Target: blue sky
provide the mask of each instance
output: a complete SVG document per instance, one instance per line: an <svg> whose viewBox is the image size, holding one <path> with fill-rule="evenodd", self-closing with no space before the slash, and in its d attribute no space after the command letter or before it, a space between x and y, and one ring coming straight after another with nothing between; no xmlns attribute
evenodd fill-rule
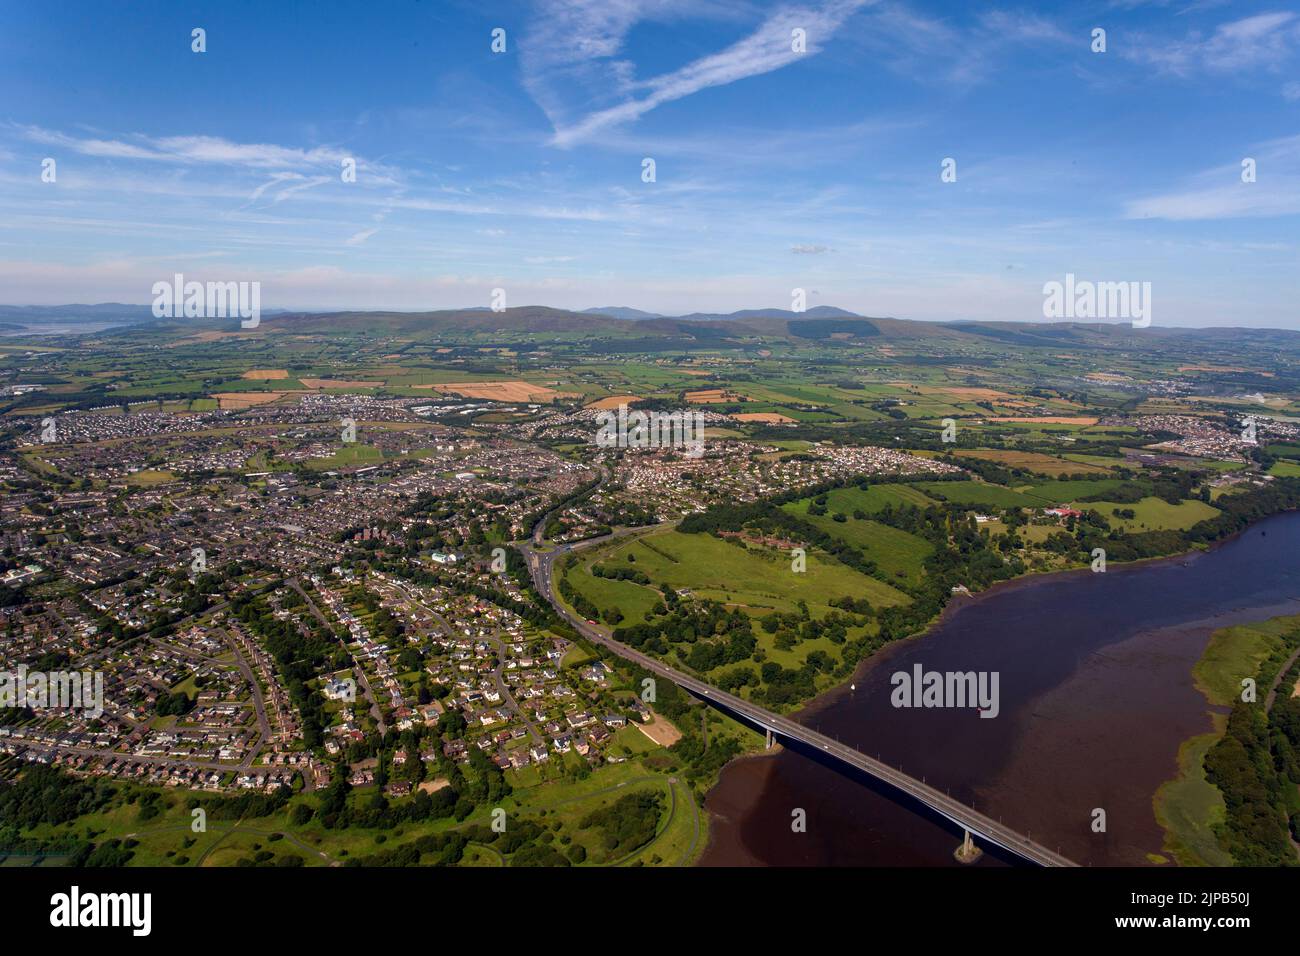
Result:
<svg viewBox="0 0 1300 956"><path fill-rule="evenodd" d="M0 10L0 303L149 302L152 284L181 271L189 280L260 280L264 308L440 308L487 305L494 286L506 289L508 305L629 306L671 314L790 304L791 288L806 288L809 302L904 318L1042 320L1043 283L1064 277L1152 282L1153 324L1300 327L1300 10L1282 3L1110 0L1006 6L968 2L541 0L535 3L415 2L13 3ZM191 52L193 28L206 29L207 52ZM1256 160L1257 181L1242 183L1242 159ZM506 53L491 52L493 29L506 30ZM956 159L956 182L941 182L941 162ZM1091 52L1095 27L1106 29L1106 52ZM793 29L806 31L806 53L790 49ZM43 159L55 159L56 182L42 182ZM641 181L644 158L654 158L656 182ZM356 160L356 183L342 181L342 162Z"/></svg>

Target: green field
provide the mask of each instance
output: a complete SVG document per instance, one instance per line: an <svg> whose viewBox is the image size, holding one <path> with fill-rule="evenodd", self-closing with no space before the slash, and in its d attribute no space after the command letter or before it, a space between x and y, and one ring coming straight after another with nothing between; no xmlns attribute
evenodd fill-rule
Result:
<svg viewBox="0 0 1300 956"><path fill-rule="evenodd" d="M1107 502L1103 501L1074 503L1074 507L1082 509L1093 509L1104 515L1111 524L1129 531L1172 530L1186 530L1201 521L1217 516L1220 512L1215 508L1198 500L1189 500L1173 505L1160 498L1146 497L1135 503ZM1112 513L1116 509L1128 509L1134 512L1134 518L1121 518Z"/></svg>
<svg viewBox="0 0 1300 956"><path fill-rule="evenodd" d="M1035 498L1047 505L1055 506L1076 500L1081 497L1108 492L1129 483L1121 479L1103 479L1092 480L1074 480L1046 481L1017 489L1025 494Z"/></svg>
<svg viewBox="0 0 1300 956"><path fill-rule="evenodd" d="M1042 507L1042 499L1010 489L1000 485L974 481L953 481L951 482L925 482L914 486L929 494L956 504L983 505L1000 508L1019 507Z"/></svg>
<svg viewBox="0 0 1300 956"><path fill-rule="evenodd" d="M628 600L635 590L645 596L647 611L659 597L657 586L664 583L675 589L688 589L698 597L734 605L760 615L772 610L795 611L797 600L804 599L815 614L830 611L829 600L847 595L869 600L873 605L884 606L906 603L911 599L899 591L815 552L808 553L805 573L793 573L789 554L773 550L745 547L707 535L669 531L621 542L588 555L567 576L574 586L601 608L609 606L604 600ZM655 589L628 582L597 578L588 571L594 563L634 567L651 577ZM637 620L630 607L619 605L629 620Z"/></svg>
<svg viewBox="0 0 1300 956"><path fill-rule="evenodd" d="M1290 616L1216 630L1202 656L1192 670L1198 688L1214 704L1227 706L1236 699L1241 690L1241 679L1256 676L1262 662L1284 645L1281 635L1300 625L1300 616Z"/></svg>
<svg viewBox="0 0 1300 956"><path fill-rule="evenodd" d="M869 519L856 519L847 512L845 522L836 521L833 516L834 510L824 515L808 515L809 499L783 505L785 509L807 520L824 532L862 549L867 558L875 563L886 576L911 584L918 583L923 574L923 562L933 550L929 543L909 533ZM832 507L834 499L828 496L828 510Z"/></svg>
<svg viewBox="0 0 1300 956"><path fill-rule="evenodd" d="M343 447L333 455L327 458L311 460L307 464L308 468L314 470L329 470L345 467L372 464L383 461L383 454L379 449L373 446L361 444L350 444Z"/></svg>
<svg viewBox="0 0 1300 956"><path fill-rule="evenodd" d="M914 485L898 483L883 483L869 486L866 490L856 487L833 490L828 495L827 509L851 515L857 509L869 514L880 512L887 507L897 508L908 505L924 508L934 505L935 501Z"/></svg>

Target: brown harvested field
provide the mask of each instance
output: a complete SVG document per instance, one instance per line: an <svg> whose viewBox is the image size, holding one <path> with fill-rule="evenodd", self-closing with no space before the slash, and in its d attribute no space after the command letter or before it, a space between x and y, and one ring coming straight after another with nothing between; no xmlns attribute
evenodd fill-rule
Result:
<svg viewBox="0 0 1300 956"><path fill-rule="evenodd" d="M333 379L309 378L298 379L305 386L310 389L353 388L374 388L383 385L383 381L352 381Z"/></svg>
<svg viewBox="0 0 1300 956"><path fill-rule="evenodd" d="M1040 453L1005 449L978 449L974 450L961 450L960 456L992 461L1013 468L1018 468L1053 477L1057 477L1064 474L1099 473L1111 470L1102 466L1087 465Z"/></svg>
<svg viewBox="0 0 1300 956"><path fill-rule="evenodd" d="M1047 424L1068 424L1088 426L1095 425L1099 419L1094 416L1007 416L985 419L989 423L1006 422L1040 423Z"/></svg>
<svg viewBox="0 0 1300 956"><path fill-rule="evenodd" d="M288 374L287 370L281 369L256 369L247 371L241 376L245 379L256 380L280 380L288 378Z"/></svg>
<svg viewBox="0 0 1300 956"><path fill-rule="evenodd" d="M174 348L197 343L204 343L222 340L228 338L242 336L251 336L255 331L241 332L209 330L201 332L167 343L167 347Z"/></svg>
<svg viewBox="0 0 1300 956"><path fill-rule="evenodd" d="M776 413L734 413L729 416L737 421L746 422L783 423L795 423L795 419Z"/></svg>
<svg viewBox="0 0 1300 956"><path fill-rule="evenodd" d="M887 384L893 386L909 388L915 392L926 395L942 395L953 396L959 399L990 400L1015 398L1009 393L995 389L967 386L936 386L896 381Z"/></svg>
<svg viewBox="0 0 1300 956"><path fill-rule="evenodd" d="M710 404L725 403L739 400L738 396L726 389L704 389L685 393L686 401L692 404Z"/></svg>
<svg viewBox="0 0 1300 956"><path fill-rule="evenodd" d="M662 717L652 711L653 719L649 724L644 724L638 721L631 721L644 734L655 743L665 747L671 746L681 739L682 735L678 729Z"/></svg>
<svg viewBox="0 0 1300 956"><path fill-rule="evenodd" d="M520 402L549 403L562 394L546 386L536 385L520 380L506 380L504 381L451 383L413 386L422 389L432 389L444 394L454 394L468 398L486 399L507 402Z"/></svg>
<svg viewBox="0 0 1300 956"><path fill-rule="evenodd" d="M643 399L636 396L609 396L591 403L585 406L586 408L599 410L616 409L622 405L626 405L630 406Z"/></svg>
<svg viewBox="0 0 1300 956"><path fill-rule="evenodd" d="M230 393L214 393L210 396L218 401L220 410L242 410L255 406L274 402L287 395L296 393L291 391L266 391L264 392Z"/></svg>

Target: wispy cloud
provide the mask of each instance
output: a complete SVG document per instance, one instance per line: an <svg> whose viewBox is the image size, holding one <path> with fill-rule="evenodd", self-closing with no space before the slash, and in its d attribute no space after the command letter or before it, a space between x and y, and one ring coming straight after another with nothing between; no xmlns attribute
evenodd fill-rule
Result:
<svg viewBox="0 0 1300 956"><path fill-rule="evenodd" d="M333 181L331 177L319 176L304 180L277 192L274 198L274 202L278 203L295 194Z"/></svg>
<svg viewBox="0 0 1300 956"><path fill-rule="evenodd" d="M1218 73L1231 73L1255 70L1277 70L1292 59L1300 48L1300 17L1293 10L1259 14L1221 24L1208 35L1196 30L1181 38L1157 37L1149 34L1135 35L1118 49L1125 58L1150 65L1164 72L1184 77L1202 69Z"/></svg>
<svg viewBox="0 0 1300 956"><path fill-rule="evenodd" d="M636 80L631 62L614 59L622 50L626 35L638 21L684 12L681 3L640 4L614 0L556 2L542 4L541 24L534 29L523 58L526 82L555 127L553 145L570 147L608 129L629 123L662 105L688 97L703 90L775 71L818 52L852 14L878 0L831 0L819 7L785 7L769 15L755 31L721 51L699 58L675 70L644 80ZM590 93L589 81L598 74L615 93L616 102L591 110L567 108L557 86L576 83L586 106ZM795 43L795 30L803 30L801 42Z"/></svg>
<svg viewBox="0 0 1300 956"><path fill-rule="evenodd" d="M30 141L64 148L80 154L99 157L161 161L175 163L235 165L258 168L275 168L328 165L340 166L344 159L355 158L345 150L323 147L302 149L262 143L237 143L220 137L206 136L177 136L157 138L136 134L116 139L75 136L34 126L20 127L23 136Z"/></svg>
<svg viewBox="0 0 1300 956"><path fill-rule="evenodd" d="M363 244L371 237L380 231L378 227L365 230L359 231L346 240L346 245L351 246L358 246Z"/></svg>
<svg viewBox="0 0 1300 956"><path fill-rule="evenodd" d="M853 41L862 51L898 74L922 81L928 79L968 86L980 83L989 78L1010 53L1028 47L1055 47L1073 42L1084 42L1045 16L1021 10L990 9L980 12L970 22L959 23L953 18L927 15L902 2L887 2L873 9L866 16L861 30L854 31Z"/></svg>
<svg viewBox="0 0 1300 956"><path fill-rule="evenodd" d="M1155 218L1176 221L1233 219L1286 216L1300 213L1300 134L1260 144L1249 151L1256 164L1255 182L1242 182L1240 164L1218 166L1194 176L1184 188L1173 192L1137 199L1126 204L1125 215L1131 219Z"/></svg>

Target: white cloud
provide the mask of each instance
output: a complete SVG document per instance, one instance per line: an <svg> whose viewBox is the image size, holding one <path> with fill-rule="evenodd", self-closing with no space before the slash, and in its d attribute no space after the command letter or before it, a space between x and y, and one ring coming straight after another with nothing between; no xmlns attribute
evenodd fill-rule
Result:
<svg viewBox="0 0 1300 956"><path fill-rule="evenodd" d="M356 233L346 240L346 244L350 246L356 246L364 244L369 238L380 231L377 227L371 229L363 230Z"/></svg>
<svg viewBox="0 0 1300 956"><path fill-rule="evenodd" d="M1292 10L1260 14L1221 24L1208 37L1195 30L1182 39L1136 36L1119 47L1122 55L1131 60L1149 64L1164 72L1185 76L1202 69L1220 73L1238 72L1261 69L1276 70L1289 61L1300 46L1300 20Z"/></svg>

